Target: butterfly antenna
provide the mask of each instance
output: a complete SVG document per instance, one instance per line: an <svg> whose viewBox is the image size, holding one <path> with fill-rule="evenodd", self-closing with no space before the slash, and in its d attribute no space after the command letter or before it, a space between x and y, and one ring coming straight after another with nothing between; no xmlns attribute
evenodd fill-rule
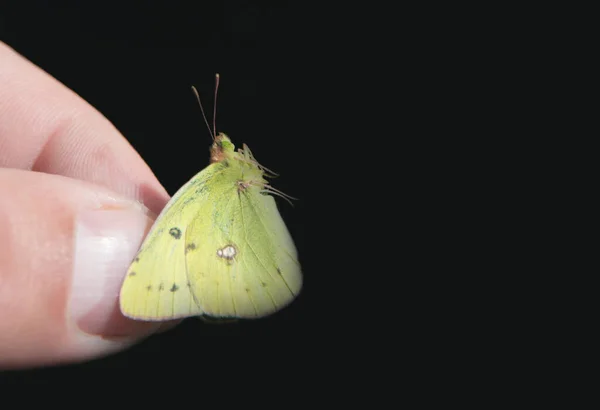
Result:
<svg viewBox="0 0 600 410"><path fill-rule="evenodd" d="M216 135L216 117L217 97L218 89L219 85L219 81L220 77L218 73L216 73L215 78L216 76L215 90L214 94L213 113L213 135Z"/></svg>
<svg viewBox="0 0 600 410"><path fill-rule="evenodd" d="M215 135L211 130L210 126L204 111L203 108L199 94L197 90L193 85L192 89L196 97L200 107L204 121L214 141Z"/></svg>

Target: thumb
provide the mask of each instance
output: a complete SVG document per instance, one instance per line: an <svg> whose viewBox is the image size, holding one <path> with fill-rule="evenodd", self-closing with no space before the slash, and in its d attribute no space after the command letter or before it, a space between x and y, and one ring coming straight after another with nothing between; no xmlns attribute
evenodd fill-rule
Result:
<svg viewBox="0 0 600 410"><path fill-rule="evenodd" d="M85 182L54 175L10 169L0 169L0 368L17 368L86 360L120 350L157 330L162 324L132 321L120 313L118 302L120 286L126 271L152 221L146 209L139 203L119 197L111 191Z"/></svg>

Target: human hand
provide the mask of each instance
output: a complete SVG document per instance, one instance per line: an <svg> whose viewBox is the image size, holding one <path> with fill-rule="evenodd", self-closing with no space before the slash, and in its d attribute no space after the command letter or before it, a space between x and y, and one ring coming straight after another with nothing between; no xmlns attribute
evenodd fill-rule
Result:
<svg viewBox="0 0 600 410"><path fill-rule="evenodd" d="M123 349L156 331L170 327L176 322L149 323L130 320L121 315L118 303L119 289L127 268L155 217L170 198L143 160L107 119L77 95L0 41L0 369L29 367L87 360Z"/></svg>

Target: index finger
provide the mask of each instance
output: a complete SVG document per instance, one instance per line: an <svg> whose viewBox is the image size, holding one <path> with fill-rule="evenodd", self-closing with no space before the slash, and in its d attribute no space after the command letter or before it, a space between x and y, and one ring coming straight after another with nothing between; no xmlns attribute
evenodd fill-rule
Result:
<svg viewBox="0 0 600 410"><path fill-rule="evenodd" d="M113 125L100 113L75 93L27 60L5 44L0 41L0 167L24 169L66 176L99 184L127 197L140 201L157 215L170 198L145 162Z"/></svg>

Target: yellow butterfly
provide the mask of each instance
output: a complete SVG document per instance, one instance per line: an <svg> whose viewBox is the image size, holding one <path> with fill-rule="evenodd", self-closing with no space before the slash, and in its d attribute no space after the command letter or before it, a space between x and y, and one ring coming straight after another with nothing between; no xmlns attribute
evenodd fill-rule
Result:
<svg viewBox="0 0 600 410"><path fill-rule="evenodd" d="M120 292L120 309L125 316L141 320L165 320L194 316L206 316L216 318L257 318L269 315L283 308L295 299L302 287L302 275L295 245L271 195L286 196L268 185L265 177L273 173L258 163L247 146L237 150L226 134L213 135L213 143L210 150L210 164L179 189L159 215L128 270Z"/></svg>

